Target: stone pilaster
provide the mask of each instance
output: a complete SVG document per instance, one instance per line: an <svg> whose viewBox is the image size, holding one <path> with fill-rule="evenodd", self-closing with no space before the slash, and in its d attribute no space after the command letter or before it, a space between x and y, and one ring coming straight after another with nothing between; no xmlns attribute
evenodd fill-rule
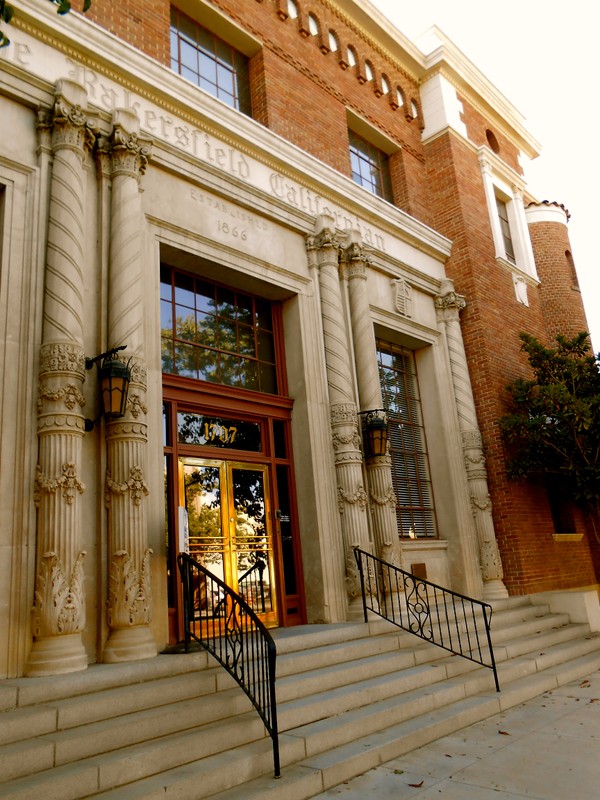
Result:
<svg viewBox="0 0 600 800"><path fill-rule="evenodd" d="M145 504L149 490L146 484L147 442L146 402L147 374L144 347L143 322L144 317L142 231L143 219L139 185L150 155L150 142L139 137L139 121L132 112L117 109L113 116L114 129L111 137L101 143L101 150L109 158L112 183L110 249L109 258L108 347L128 346L119 355L131 368L131 379L125 417L106 422L107 468L105 484L105 500L108 513L108 553L109 575L107 613L109 633L103 656L105 662L131 661L156 656L157 649L150 627L152 615L151 570Z"/></svg>
<svg viewBox="0 0 600 800"><path fill-rule="evenodd" d="M503 582L503 570L492 518L492 505L488 489L487 474L481 436L478 425L471 384L460 324L459 314L466 304L464 297L455 293L452 281L444 280L435 303L438 320L444 325L463 449L465 467L470 493L471 506L479 543L484 599L488 600L506 597L508 593Z"/></svg>
<svg viewBox="0 0 600 800"><path fill-rule="evenodd" d="M382 408L382 395L380 385L375 338L368 300L366 266L369 260L369 254L361 245L360 233L352 231L348 236L341 256L345 275L348 282L351 322L361 412ZM402 561L395 509L396 503L392 480L390 455L367 458L367 478L375 544L378 556L402 568Z"/></svg>
<svg viewBox="0 0 600 800"><path fill-rule="evenodd" d="M371 550L366 512L368 499L363 483L361 448L356 405L353 398L352 376L339 276L339 242L334 230L332 218L324 216L318 219L316 236L309 238L308 249L314 251L314 261L319 271L321 310L328 384L333 444L337 482L338 505L341 517L346 565L347 588L352 610L352 600L358 601L360 596L360 585L352 547L358 546L367 551Z"/></svg>
<svg viewBox="0 0 600 800"><path fill-rule="evenodd" d="M57 82L54 108L48 113L38 115L41 144L50 143L53 159L51 176L38 408L38 431L39 451L35 491L37 509L37 547L36 582L33 615L33 644L26 670L30 677L80 671L88 666L82 638L85 621L85 602L80 497L85 488L81 480L81 454L84 431L83 394L85 359L83 347L84 237L84 157L95 141L93 125L86 111L87 98L84 88L70 80Z"/></svg>

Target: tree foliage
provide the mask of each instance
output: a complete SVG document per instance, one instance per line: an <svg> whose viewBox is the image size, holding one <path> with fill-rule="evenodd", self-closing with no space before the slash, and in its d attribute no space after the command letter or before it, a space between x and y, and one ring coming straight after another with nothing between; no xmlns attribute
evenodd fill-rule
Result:
<svg viewBox="0 0 600 800"><path fill-rule="evenodd" d="M0 23L10 24L14 14L14 7L5 0L0 0ZM73 4L67 0L49 0L52 4L56 6L57 14L64 15L70 12ZM10 40L4 31L0 29L0 47L4 47L10 45ZM93 0L83 0L82 12L87 12L91 6Z"/></svg>
<svg viewBox="0 0 600 800"><path fill-rule="evenodd" d="M566 496L581 508L592 513L597 522L600 508L600 354L594 356L588 333L582 332L571 339L560 335L556 337L556 347L547 347L528 333L521 333L522 350L526 352L533 375L531 380L519 379L508 387L511 396L512 410L499 421L506 450L508 474L513 478L552 479L553 485L559 485Z"/></svg>

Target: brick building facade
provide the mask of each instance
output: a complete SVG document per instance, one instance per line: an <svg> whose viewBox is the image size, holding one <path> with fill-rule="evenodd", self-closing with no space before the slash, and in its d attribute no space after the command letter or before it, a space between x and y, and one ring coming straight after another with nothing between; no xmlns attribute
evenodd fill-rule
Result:
<svg viewBox="0 0 600 800"><path fill-rule="evenodd" d="M89 662L146 659L181 636L181 613L175 555L185 545L235 586L261 561L268 600L262 612L269 625L344 621L360 613L352 548L358 544L454 589L491 601L512 594L596 588L599 549L585 516L573 511L573 531L556 530L546 493L539 487L508 482L497 422L506 409L506 385L527 370L517 335L524 330L546 341L587 328L562 206L529 196L525 166L539 151L517 111L439 30L416 45L392 27L368 2L338 0L208 0L95 2L88 14L57 18L49 3L17 1L10 46L0 52L0 100L7 125L0 146L0 238L3 376L2 431L0 613L4 616L1 675L42 675L83 669ZM132 371L125 416L100 420L96 369L84 360L125 346L112 355ZM369 413L384 409L389 427L389 453L369 456L360 433Z"/></svg>

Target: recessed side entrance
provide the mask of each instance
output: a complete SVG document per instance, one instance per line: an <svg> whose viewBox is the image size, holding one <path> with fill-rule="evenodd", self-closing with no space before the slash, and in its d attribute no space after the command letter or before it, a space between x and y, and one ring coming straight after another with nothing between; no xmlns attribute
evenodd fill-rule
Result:
<svg viewBox="0 0 600 800"><path fill-rule="evenodd" d="M299 624L306 621L290 430L293 402L286 394L280 307L277 303L213 283L162 264L161 269L161 315L163 383L163 421L170 639L174 643L182 638L183 617L180 582L176 562L178 552L185 550L244 597L268 626ZM199 597L218 620L219 598Z"/></svg>

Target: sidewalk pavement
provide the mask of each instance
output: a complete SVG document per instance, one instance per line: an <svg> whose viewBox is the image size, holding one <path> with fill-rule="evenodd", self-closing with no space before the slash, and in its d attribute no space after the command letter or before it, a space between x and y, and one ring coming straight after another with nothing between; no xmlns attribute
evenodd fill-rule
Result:
<svg viewBox="0 0 600 800"><path fill-rule="evenodd" d="M532 800L597 800L600 796L600 670L585 678L547 692L541 696L413 751L316 796L333 800L406 800Z"/></svg>

